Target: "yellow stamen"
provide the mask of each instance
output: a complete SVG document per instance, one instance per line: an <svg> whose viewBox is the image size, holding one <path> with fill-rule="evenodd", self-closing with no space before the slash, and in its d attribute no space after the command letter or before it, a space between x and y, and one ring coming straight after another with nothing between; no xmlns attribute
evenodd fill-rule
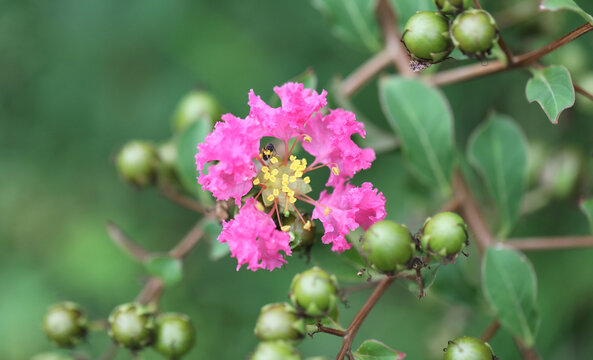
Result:
<svg viewBox="0 0 593 360"><path fill-rule="evenodd" d="M285 225L281 227L281 230L284 232L288 232L290 230L291 226L289 225Z"/></svg>
<svg viewBox="0 0 593 360"><path fill-rule="evenodd" d="M257 179L253 180L253 185L257 185L256 186L260 184L260 180L259 178L255 178Z"/></svg>
<svg viewBox="0 0 593 360"><path fill-rule="evenodd" d="M276 198L279 194L279 190L278 189L274 189L273 192L273 194Z"/></svg>
<svg viewBox="0 0 593 360"><path fill-rule="evenodd" d="M270 161L272 164L276 164L278 161L279 160L275 157L272 157L270 160Z"/></svg>
<svg viewBox="0 0 593 360"><path fill-rule="evenodd" d="M273 169L271 172L271 174L275 176L276 175L280 172L279 171L278 169Z"/></svg>
<svg viewBox="0 0 593 360"><path fill-rule="evenodd" d="M324 214L324 216L327 216L331 210L329 207L325 207Z"/></svg>
<svg viewBox="0 0 593 360"><path fill-rule="evenodd" d="M302 178L303 172L301 171L296 171L295 174L295 176L300 178L301 176Z"/></svg>
<svg viewBox="0 0 593 360"><path fill-rule="evenodd" d="M289 201L292 205L293 204L296 202L296 197L295 199L294 194L293 192L293 196L289 197Z"/></svg>
<svg viewBox="0 0 593 360"><path fill-rule="evenodd" d="M263 173L267 173L269 172L269 168L267 166L263 166L261 170Z"/></svg>
<svg viewBox="0 0 593 360"><path fill-rule="evenodd" d="M338 167L332 167L331 169L332 173L336 174L334 175L339 175L340 173L340 172Z"/></svg>
<svg viewBox="0 0 593 360"><path fill-rule="evenodd" d="M309 135L305 135L303 139L303 141L307 142L311 142L312 140L312 139Z"/></svg>
<svg viewBox="0 0 593 360"><path fill-rule="evenodd" d="M273 201L275 197L273 196L275 195L270 194L267 198L268 201Z"/></svg>
<svg viewBox="0 0 593 360"><path fill-rule="evenodd" d="M296 160L296 156L292 155L291 155L289 159L290 159L291 163L292 162Z"/></svg>
<svg viewBox="0 0 593 360"><path fill-rule="evenodd" d="M306 230L311 230L311 225L312 225L310 220L306 220L308 221L304 224L303 228Z"/></svg>
<svg viewBox="0 0 593 360"><path fill-rule="evenodd" d="M309 178L308 176L303 179L303 180L305 184L309 184L310 182L310 176Z"/></svg>
<svg viewBox="0 0 593 360"><path fill-rule="evenodd" d="M265 209L264 207L260 202L256 202L255 207L256 205L256 208L260 211L264 211Z"/></svg>
<svg viewBox="0 0 593 360"><path fill-rule="evenodd" d="M289 180L292 184L292 182L296 182L296 176L290 176Z"/></svg>

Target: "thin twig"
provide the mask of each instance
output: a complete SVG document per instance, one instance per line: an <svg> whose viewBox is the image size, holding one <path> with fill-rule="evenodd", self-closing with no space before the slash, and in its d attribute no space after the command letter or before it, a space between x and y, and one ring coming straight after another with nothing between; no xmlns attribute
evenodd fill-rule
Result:
<svg viewBox="0 0 593 360"><path fill-rule="evenodd" d="M150 256L150 252L138 245L130 238L113 222L109 221L107 224L107 231L109 235L116 245L122 249L136 259L142 262L146 261Z"/></svg>
<svg viewBox="0 0 593 360"><path fill-rule="evenodd" d="M163 289L163 283L161 279L157 277L150 277L143 288L138 296L135 301L141 304L146 304L152 301L158 300L159 299Z"/></svg>
<svg viewBox="0 0 593 360"><path fill-rule="evenodd" d="M376 14L380 24L384 38L385 48L390 56L392 61L399 73L405 76L412 76L416 75L410 67L410 59L407 53L407 50L401 41L401 35L398 27L397 18L389 0L379 0L377 5Z"/></svg>
<svg viewBox="0 0 593 360"><path fill-rule="evenodd" d="M384 277L379 283L375 289L348 327L343 337L343 343L337 356L336 360L342 360L350 354L352 343L357 332L365 319L376 303L391 284L394 281L395 277Z"/></svg>
<svg viewBox="0 0 593 360"><path fill-rule="evenodd" d="M171 186L162 186L161 189L162 194L169 199L179 205L187 209L191 210L195 212L204 214L208 211L202 204L189 197L184 195Z"/></svg>
<svg viewBox="0 0 593 360"><path fill-rule="evenodd" d="M373 78L376 74L387 66L391 61L391 54L385 49L376 54L351 73L347 78L342 81L341 86L341 90L342 94L348 97L352 96L364 85Z"/></svg>
<svg viewBox="0 0 593 360"><path fill-rule="evenodd" d="M486 247L494 242L494 237L490 231L476 202L467 184L460 173L456 171L454 178L454 188L457 195L461 197L462 201L461 207L463 212L464 217L468 224L470 229L474 232L480 254L483 253Z"/></svg>
<svg viewBox="0 0 593 360"><path fill-rule="evenodd" d="M568 236L564 237L554 237L532 238L510 239L505 243L512 247L519 250L533 250L540 251L562 249L571 249L578 248L593 247L593 236Z"/></svg>
<svg viewBox="0 0 593 360"><path fill-rule="evenodd" d="M514 56L511 61L507 64L499 60L490 62L486 65L478 64L460 67L454 69L441 72L426 78L429 82L435 85L446 85L459 82L466 80L499 72L506 70L528 66L536 62L544 56L590 31L593 30L593 25L587 23L574 30L560 38L538 49L518 56Z"/></svg>
<svg viewBox="0 0 593 360"><path fill-rule="evenodd" d="M326 333L340 337L344 337L346 335L346 331L341 330L332 328L326 327L322 325L318 325L318 328L316 332L319 332Z"/></svg>
<svg viewBox="0 0 593 360"><path fill-rule="evenodd" d="M500 327L500 323L498 320L494 320L491 324L484 332L481 336L481 340L485 342L487 342L496 334Z"/></svg>
<svg viewBox="0 0 593 360"><path fill-rule="evenodd" d="M589 99L593 101L593 94L589 92L580 86L576 84L573 84L574 86L575 91L583 95Z"/></svg>
<svg viewBox="0 0 593 360"><path fill-rule="evenodd" d="M541 358L538 353L536 349L533 347L527 347L521 339L517 338L515 338L516 345L520 352L524 360L540 360Z"/></svg>
<svg viewBox="0 0 593 360"><path fill-rule="evenodd" d="M461 207L462 203L462 198L461 200L460 196L454 195L451 199L440 208L439 212L453 212L457 210Z"/></svg>
<svg viewBox="0 0 593 360"><path fill-rule="evenodd" d="M169 255L176 258L183 258L192 250L202 237L204 233L203 227L203 220L200 220L187 234L174 248L169 251Z"/></svg>

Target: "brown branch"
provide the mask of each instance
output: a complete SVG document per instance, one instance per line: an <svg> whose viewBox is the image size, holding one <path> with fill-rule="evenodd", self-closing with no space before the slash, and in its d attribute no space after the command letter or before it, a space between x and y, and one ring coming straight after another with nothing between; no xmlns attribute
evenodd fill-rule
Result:
<svg viewBox="0 0 593 360"><path fill-rule="evenodd" d="M396 16L389 0L379 0L378 2L376 11L378 20L381 26L382 32L384 36L385 48L389 55L391 60L398 70L399 73L405 76L412 76L416 75L410 67L410 59L407 50L401 41L401 35L399 30Z"/></svg>
<svg viewBox="0 0 593 360"><path fill-rule="evenodd" d="M138 245L130 238L115 224L110 221L107 224L107 231L109 235L115 244L136 259L142 262L146 261L150 257L151 253Z"/></svg>
<svg viewBox="0 0 593 360"><path fill-rule="evenodd" d="M204 232L202 228L203 224L203 220L200 220L187 234L174 248L169 251L169 255L176 258L182 258L186 256L195 246L203 236Z"/></svg>
<svg viewBox="0 0 593 360"><path fill-rule="evenodd" d="M200 203L193 199L189 197L184 195L171 186L162 186L161 189L162 194L170 200L183 207L198 213L206 213L207 209Z"/></svg>
<svg viewBox="0 0 593 360"><path fill-rule="evenodd" d="M344 337L346 335L346 331L341 330L323 326L323 325L318 324L317 326L318 328L316 332L317 333L326 333L340 337Z"/></svg>
<svg viewBox="0 0 593 360"><path fill-rule="evenodd" d="M509 239L507 244L512 247L519 250L533 250L540 251L562 249L569 249L589 247L593 247L593 236L569 236L565 237L555 237L533 238Z"/></svg>
<svg viewBox="0 0 593 360"><path fill-rule="evenodd" d="M456 172L454 176L454 188L455 192L462 200L461 207L464 217L468 224L470 229L475 235L480 253L483 253L486 247L495 241L494 237L490 231L476 202L471 193L471 191L460 173Z"/></svg>
<svg viewBox="0 0 593 360"><path fill-rule="evenodd" d="M480 337L482 341L487 342L496 334L500 327L500 323L498 320L494 320L491 324L484 332Z"/></svg>
<svg viewBox="0 0 593 360"><path fill-rule="evenodd" d="M524 360L539 360L541 359L536 349L532 347L527 347L524 342L520 339L519 338L515 338L516 345L520 352Z"/></svg>
<svg viewBox="0 0 593 360"><path fill-rule="evenodd" d="M352 343L357 332L365 319L376 303L391 284L394 281L395 277L384 277L379 283L373 292L348 327L343 337L343 343L337 356L336 360L343 360L346 356L351 357L351 351Z"/></svg>
<svg viewBox="0 0 593 360"><path fill-rule="evenodd" d="M342 94L348 97L352 96L363 86L373 78L376 74L387 66L391 61L391 54L385 49L376 54L351 73L347 78L342 81L341 86L341 90Z"/></svg>
<svg viewBox="0 0 593 360"><path fill-rule="evenodd" d="M439 209L439 212L454 212L460 208L462 204L462 200L460 196L455 195L446 203Z"/></svg>
<svg viewBox="0 0 593 360"><path fill-rule="evenodd" d="M426 78L429 82L435 85L446 85L507 70L528 66L536 62L544 56L590 31L593 30L593 25L587 23L574 30L560 38L536 50L517 56L513 56L511 61L507 64L499 60L490 62L486 65L478 64L460 67L454 69L441 72Z"/></svg>
<svg viewBox="0 0 593 360"><path fill-rule="evenodd" d="M583 95L589 99L593 101L593 94L584 89L580 86L576 84L573 83L575 91Z"/></svg>
<svg viewBox="0 0 593 360"><path fill-rule="evenodd" d="M146 304L152 301L154 301L159 299L163 289L163 283L161 279L157 277L150 277L143 288L140 293L137 297L135 301L141 304Z"/></svg>

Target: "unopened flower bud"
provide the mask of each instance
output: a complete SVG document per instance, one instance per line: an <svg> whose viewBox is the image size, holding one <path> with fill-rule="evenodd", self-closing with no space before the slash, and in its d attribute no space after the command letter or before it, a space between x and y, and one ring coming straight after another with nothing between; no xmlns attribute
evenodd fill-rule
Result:
<svg viewBox="0 0 593 360"><path fill-rule="evenodd" d="M259 344L254 352L249 360L301 360L302 358L298 351L290 344L285 342L279 341L272 341L268 342L263 342Z"/></svg>
<svg viewBox="0 0 593 360"><path fill-rule="evenodd" d="M438 8L440 12L449 15L454 15L462 11L468 7L468 2L465 0L433 0L434 4Z"/></svg>
<svg viewBox="0 0 593 360"><path fill-rule="evenodd" d="M468 237L468 232L466 223L460 216L452 212L442 212L426 220L424 227L423 234L420 240L422 249L432 255L447 257L454 257L467 245Z"/></svg>
<svg viewBox="0 0 593 360"><path fill-rule="evenodd" d="M414 250L414 243L408 228L404 226L388 220L383 220L372 225L365 233L363 237L363 244L362 248L369 262L377 269L384 272L391 272L403 267L403 265L407 264L411 258Z"/></svg>
<svg viewBox="0 0 593 360"><path fill-rule="evenodd" d="M454 48L449 35L449 22L447 18L439 13L426 11L419 11L409 19L405 26L402 41L413 58L430 63L435 63L444 60Z"/></svg>
<svg viewBox="0 0 593 360"><path fill-rule="evenodd" d="M50 307L44 318L43 325L43 329L49 339L59 346L68 348L76 345L82 341L86 336L88 329L88 320L80 306L71 302L64 302Z"/></svg>
<svg viewBox="0 0 593 360"><path fill-rule="evenodd" d="M108 332L112 339L122 346L134 350L138 350L144 347L151 345L154 339L155 331L155 324L154 313L139 304L131 303L118 306L114 309L108 318L109 328Z"/></svg>
<svg viewBox="0 0 593 360"><path fill-rule="evenodd" d="M160 353L166 357L172 359L176 359L186 354L191 349L195 342L195 330L188 316L183 314L171 313L162 313L156 319L156 335L153 347Z"/></svg>
<svg viewBox="0 0 593 360"><path fill-rule="evenodd" d="M262 341L272 341L276 340L293 341L299 341L305 336L305 327L304 320L299 317L295 309L287 303L276 303L270 304L263 307L257 321L254 331L255 335Z"/></svg>
<svg viewBox="0 0 593 360"><path fill-rule="evenodd" d="M473 337L464 336L449 342L448 347L443 351L445 351L443 360L491 360L495 359L492 349L489 344Z"/></svg>
<svg viewBox="0 0 593 360"><path fill-rule="evenodd" d="M338 287L336 278L317 267L313 268L302 273L296 275L293 280L290 289L290 298L292 302L299 311L307 316L314 317L321 317L327 314L336 305L338 298Z"/></svg>
<svg viewBox="0 0 593 360"><path fill-rule="evenodd" d="M452 23L450 31L452 40L455 46L463 53L467 56L482 59L491 52L492 47L497 43L499 34L494 18L485 10L470 9L458 15Z"/></svg>
<svg viewBox="0 0 593 360"><path fill-rule="evenodd" d="M220 119L222 111L220 106L215 98L209 93L205 91L192 91L181 100L176 109L172 119L172 126L175 133L180 133L191 125L199 121L208 121L212 125Z"/></svg>
<svg viewBox="0 0 593 360"><path fill-rule="evenodd" d="M154 148L150 143L142 141L133 141L126 144L118 153L116 159L116 167L121 177L126 181L131 183L136 186L141 187L154 184L157 176L158 166L158 157Z"/></svg>

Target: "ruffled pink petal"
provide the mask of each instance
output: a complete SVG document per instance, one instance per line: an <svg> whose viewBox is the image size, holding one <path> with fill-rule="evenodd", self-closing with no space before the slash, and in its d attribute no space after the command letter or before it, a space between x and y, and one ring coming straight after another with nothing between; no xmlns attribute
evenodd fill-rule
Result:
<svg viewBox="0 0 593 360"><path fill-rule="evenodd" d="M329 195L325 190L321 193L318 203L328 207L331 210L325 215L326 208L322 206L316 206L313 212L312 218L320 220L324 227L325 233L322 237L322 242L326 244L332 243L332 251L341 252L347 250L352 246L345 240L345 235L356 229L360 226L365 230L376 222L385 218L385 199L383 194L372 188L372 184L367 182L358 187L342 182L337 185L333 192Z"/></svg>
<svg viewBox="0 0 593 360"><path fill-rule="evenodd" d="M280 251L282 251L287 255L291 255L290 240L289 234L276 229L276 225L268 215L255 207L255 200L251 198L246 200L245 204L240 210L233 220L223 223L223 229L218 238L221 243L228 243L231 252L231 256L236 258L238 262L237 271L246 263L249 270L255 271L259 269L265 269L272 270L282 266L286 261Z"/></svg>
<svg viewBox="0 0 593 360"><path fill-rule="evenodd" d="M219 200L227 200L233 197L237 203L252 187L252 180L256 174L256 169L252 159L258 155L260 140L262 136L257 122L252 119L240 119L228 113L222 116L223 121L216 124L214 130L206 137L204 142L198 145L198 152L195 156L197 169L200 173L198 180L204 190L208 190ZM209 167L205 169L206 163L217 162Z"/></svg>
<svg viewBox="0 0 593 360"><path fill-rule="evenodd" d="M292 138L302 134L305 125L310 118L327 104L325 90L320 94L311 89L305 88L299 83L287 83L279 87L275 87L274 90L281 100L281 107L277 108L271 108L258 96L251 90L249 97L249 104L251 108L249 116L257 121L262 127L264 132L264 136L272 136L287 141Z"/></svg>
<svg viewBox="0 0 593 360"><path fill-rule="evenodd" d="M363 138L366 134L362 123L356 121L355 116L352 112L346 111L342 109L331 110L329 114L325 116L318 115L308 122L305 128L305 133L312 137L312 141L303 143L304 149L316 157L315 163L326 164L336 164L340 172L339 176L332 173L327 185L335 186L345 178L350 178L359 171L370 167L375 158L375 152L371 149L362 149L350 138L355 134L360 134Z"/></svg>

